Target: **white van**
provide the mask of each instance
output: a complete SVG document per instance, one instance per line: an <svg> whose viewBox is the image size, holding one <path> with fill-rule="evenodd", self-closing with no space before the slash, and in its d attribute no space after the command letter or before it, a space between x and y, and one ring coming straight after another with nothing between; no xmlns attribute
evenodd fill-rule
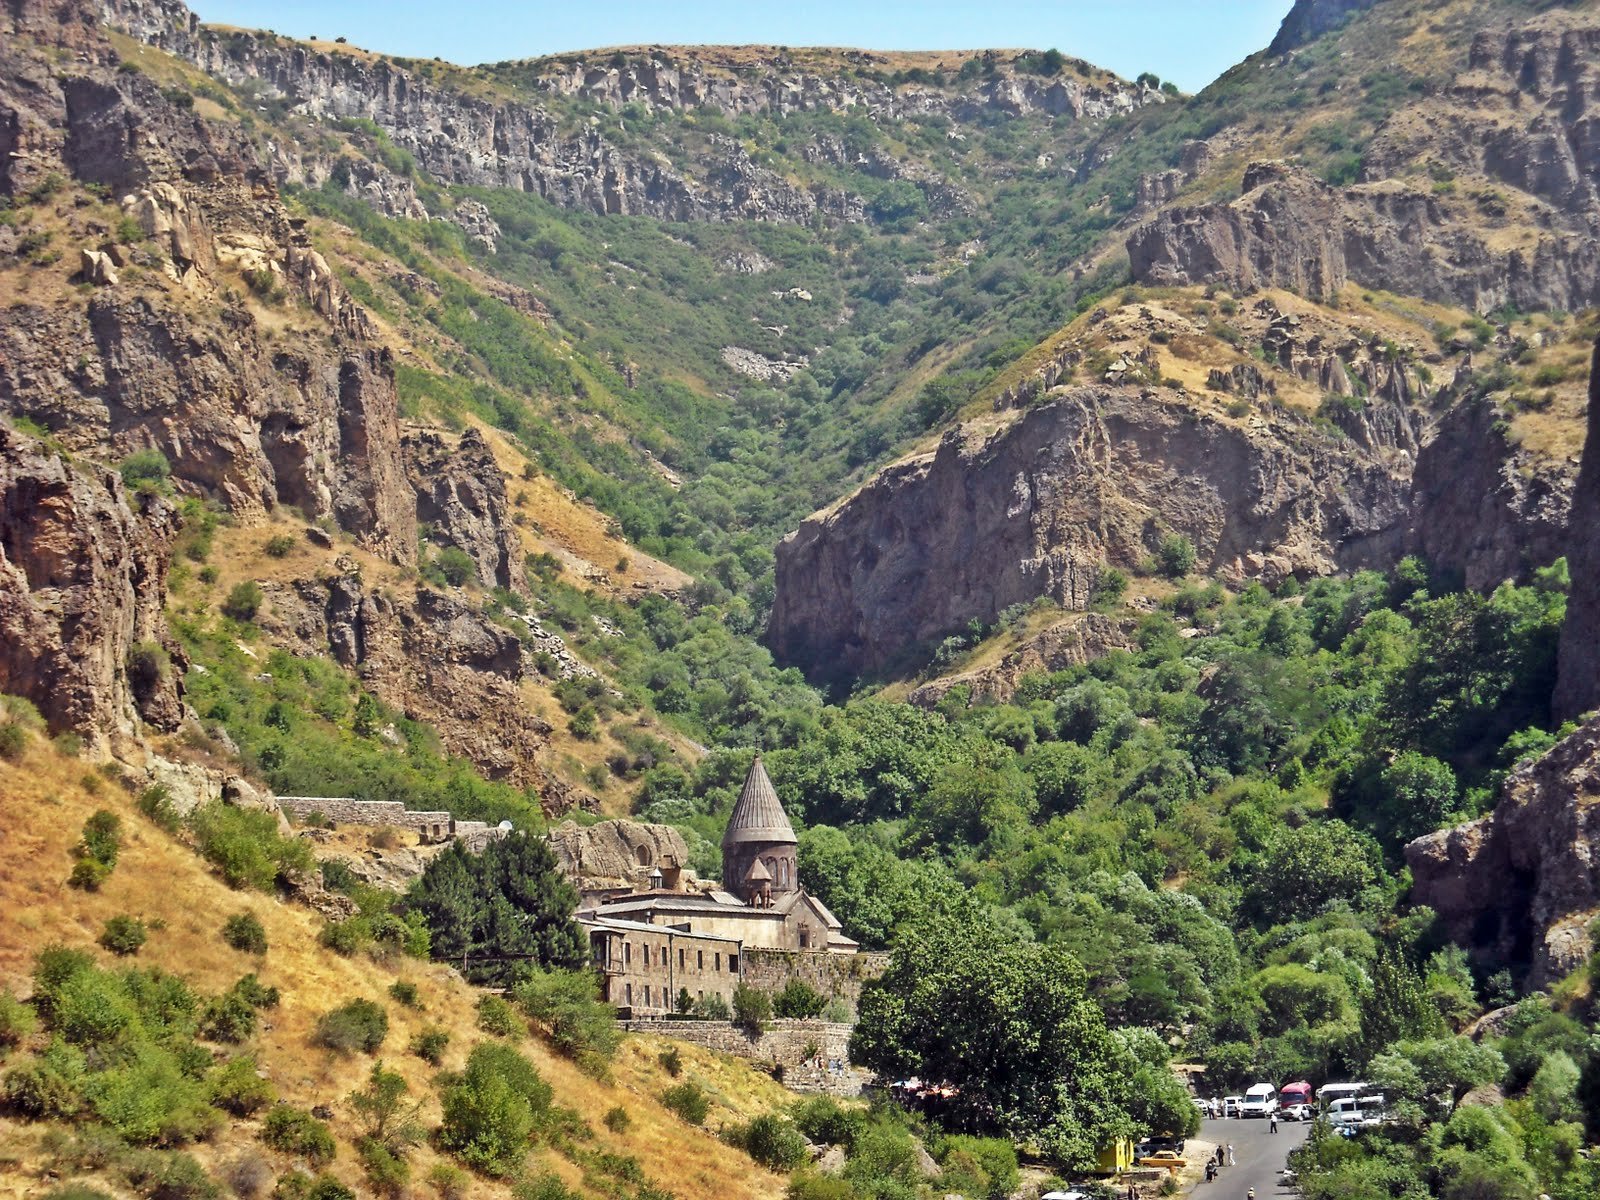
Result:
<svg viewBox="0 0 1600 1200"><path fill-rule="evenodd" d="M1356 1127L1382 1124L1386 1111L1386 1097L1376 1093L1369 1093L1364 1095L1347 1097L1335 1100L1328 1108L1329 1121L1336 1126Z"/></svg>
<svg viewBox="0 0 1600 1200"><path fill-rule="evenodd" d="M1272 1084L1259 1083L1247 1089L1240 1111L1240 1117L1268 1118L1277 1112L1278 1106L1276 1089Z"/></svg>
<svg viewBox="0 0 1600 1200"><path fill-rule="evenodd" d="M1367 1093L1370 1085L1364 1082L1337 1082L1326 1084L1317 1091L1317 1100L1323 1108L1331 1111L1331 1106L1338 1101L1355 1097Z"/></svg>

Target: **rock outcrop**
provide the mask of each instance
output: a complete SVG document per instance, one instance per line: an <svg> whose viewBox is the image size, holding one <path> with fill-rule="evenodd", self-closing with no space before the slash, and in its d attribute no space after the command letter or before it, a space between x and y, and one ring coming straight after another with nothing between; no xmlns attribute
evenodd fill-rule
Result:
<svg viewBox="0 0 1600 1200"><path fill-rule="evenodd" d="M1025 676L1047 674L1085 664L1117 650L1131 650L1135 647L1128 621L1098 613L1074 614L1030 637L992 666L936 679L917 687L908 697L911 704L932 709L953 692L963 688L970 703L1010 703Z"/></svg>
<svg viewBox="0 0 1600 1200"><path fill-rule="evenodd" d="M1405 858L1413 876L1412 901L1435 909L1451 939L1471 948L1489 964L1508 966L1525 975L1529 987L1542 987L1560 979L1581 963L1593 949L1587 926L1600 910L1600 720L1591 720L1540 758L1518 767L1506 782L1494 811L1487 817L1414 840L1405 847Z"/></svg>
<svg viewBox="0 0 1600 1200"><path fill-rule="evenodd" d="M1507 305L1525 309L1580 309L1600 302L1600 245L1594 238L1555 233L1536 234L1531 244L1501 248L1460 218L1439 198L1396 183L1337 188L1286 162L1257 162L1246 170L1243 195L1228 203L1169 208L1131 233L1126 244L1135 281L1152 286L1218 285L1243 293L1262 287L1279 287L1316 297L1333 296L1349 281L1486 312Z"/></svg>
<svg viewBox="0 0 1600 1200"><path fill-rule="evenodd" d="M1297 0L1285 18L1266 53L1273 56L1285 54L1341 26L1356 13L1372 7L1376 0Z"/></svg>
<svg viewBox="0 0 1600 1200"><path fill-rule="evenodd" d="M519 639L452 596L423 589L410 599L365 584L354 563L345 559L337 575L266 586L268 602L257 621L271 637L304 653L325 654L357 674L365 687L412 718L433 724L445 748L472 761L489 777L540 790L547 809L557 813L571 806L572 797L558 782L547 778L535 758L550 735L549 724L528 711L518 686L528 672Z"/></svg>
<svg viewBox="0 0 1600 1200"><path fill-rule="evenodd" d="M417 496L416 518L428 528L432 540L459 548L474 561L478 581L485 589L501 588L524 593L527 587L517 540L510 525L504 478L483 435L477 429L468 429L453 448L439 432L422 429L410 431L403 441L409 477Z"/></svg>
<svg viewBox="0 0 1600 1200"><path fill-rule="evenodd" d="M1201 569L1235 581L1315 573L1385 561L1403 544L1408 507L1409 467L1287 417L1244 427L1201 415L1162 389L1083 388L994 421L988 419L947 432L936 450L888 466L852 496L807 520L777 547L776 595L767 639L780 658L812 668L858 672L880 670L902 652L1044 595L1069 608L1085 608L1096 576L1106 564L1132 568L1169 532L1183 533L1196 545Z"/></svg>
<svg viewBox="0 0 1600 1200"><path fill-rule="evenodd" d="M167 553L178 523L173 505L157 495L128 496L117 473L68 458L0 424L0 691L32 700L55 731L76 731L96 754L129 747L142 721L164 730L176 729L184 715L178 683L184 668L181 652L167 633L163 615Z"/></svg>
<svg viewBox="0 0 1600 1200"><path fill-rule="evenodd" d="M1573 495L1568 556L1571 582L1567 613L1560 644L1558 681L1553 704L1557 717L1568 717L1600 707L1600 342L1597 342L1591 364L1588 399L1587 435L1581 469Z"/></svg>
<svg viewBox="0 0 1600 1200"><path fill-rule="evenodd" d="M689 851L681 833L672 826L625 820L607 820L585 827L567 820L551 830L550 841L564 872L583 893L611 890L627 890L646 885L652 871L686 870Z"/></svg>
<svg viewBox="0 0 1600 1200"><path fill-rule="evenodd" d="M1499 410L1487 402L1469 399L1444 412L1417 456L1412 488L1410 549L1435 567L1456 576L1469 588L1488 591L1506 579L1521 581L1568 551L1569 514L1572 507L1571 477L1547 469L1541 470L1507 437Z"/></svg>

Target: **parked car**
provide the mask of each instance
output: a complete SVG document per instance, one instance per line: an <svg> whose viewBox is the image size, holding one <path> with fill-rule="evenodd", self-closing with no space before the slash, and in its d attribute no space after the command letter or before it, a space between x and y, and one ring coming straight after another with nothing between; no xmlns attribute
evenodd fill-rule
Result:
<svg viewBox="0 0 1600 1200"><path fill-rule="evenodd" d="M1244 1103L1244 1097L1235 1095L1223 1097L1223 1117L1236 1117L1240 1116Z"/></svg>
<svg viewBox="0 0 1600 1200"><path fill-rule="evenodd" d="M1175 1174L1187 1165L1186 1159L1175 1151L1169 1150L1161 1150L1137 1160L1139 1165L1145 1167L1164 1168Z"/></svg>
<svg viewBox="0 0 1600 1200"><path fill-rule="evenodd" d="M1284 1121L1307 1121L1315 1119L1315 1111L1311 1105L1301 1103L1291 1105L1282 1110L1279 1115Z"/></svg>

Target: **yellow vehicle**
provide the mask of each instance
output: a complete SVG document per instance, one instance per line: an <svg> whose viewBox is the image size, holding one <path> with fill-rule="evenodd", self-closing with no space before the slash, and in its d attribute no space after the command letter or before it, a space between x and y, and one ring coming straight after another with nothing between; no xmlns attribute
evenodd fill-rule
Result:
<svg viewBox="0 0 1600 1200"><path fill-rule="evenodd" d="M1147 1167L1165 1168L1174 1174L1187 1165L1186 1159L1173 1150L1161 1150L1138 1160L1140 1166Z"/></svg>

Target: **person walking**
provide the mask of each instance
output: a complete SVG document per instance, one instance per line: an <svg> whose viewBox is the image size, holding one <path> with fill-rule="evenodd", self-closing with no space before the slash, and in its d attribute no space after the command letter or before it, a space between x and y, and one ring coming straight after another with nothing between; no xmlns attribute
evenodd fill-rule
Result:
<svg viewBox="0 0 1600 1200"><path fill-rule="evenodd" d="M1275 1113L1270 1115L1269 1128L1269 1133L1276 1134L1278 1131L1278 1120Z"/></svg>
<svg viewBox="0 0 1600 1200"><path fill-rule="evenodd" d="M1228 1167L1236 1165L1235 1149L1232 1143L1226 1145L1227 1163Z"/></svg>

